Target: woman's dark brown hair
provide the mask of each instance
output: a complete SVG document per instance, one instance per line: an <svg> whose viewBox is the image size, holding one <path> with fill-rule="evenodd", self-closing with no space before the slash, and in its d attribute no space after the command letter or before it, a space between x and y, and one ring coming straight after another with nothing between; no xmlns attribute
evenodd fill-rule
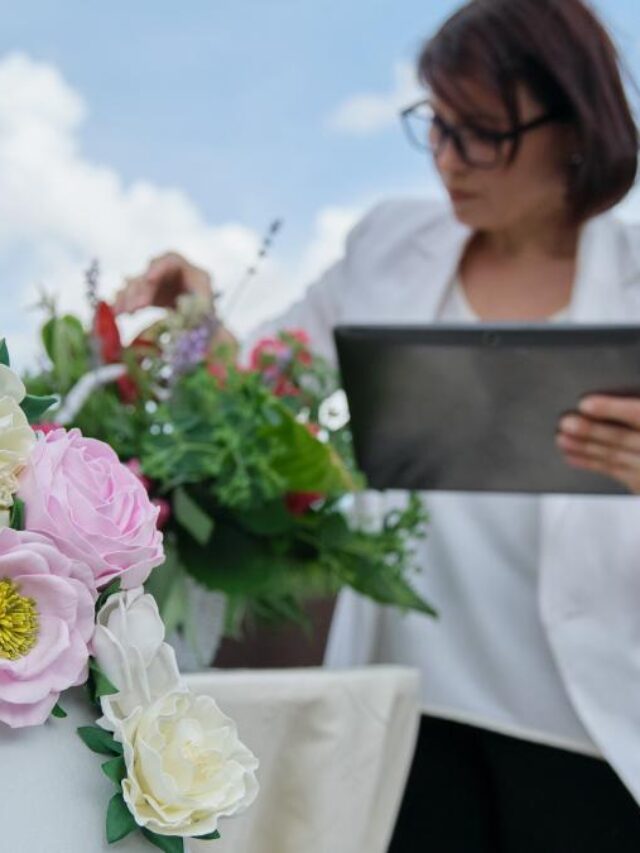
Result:
<svg viewBox="0 0 640 853"><path fill-rule="evenodd" d="M546 112L573 126L576 155L568 165L568 200L572 216L579 222L612 207L626 195L634 183L638 165L638 132L622 82L618 54L604 26L582 0L472 0L447 21L436 35L424 47L419 59L419 74L422 82L447 103L470 125L478 124L464 83L473 80L498 96L506 108L513 129L521 122L518 109L517 89L524 84Z"/></svg>

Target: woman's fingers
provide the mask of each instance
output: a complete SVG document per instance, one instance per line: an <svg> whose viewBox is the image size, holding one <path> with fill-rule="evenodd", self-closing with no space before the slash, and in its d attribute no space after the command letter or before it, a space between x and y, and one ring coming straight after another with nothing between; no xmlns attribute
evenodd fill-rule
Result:
<svg viewBox="0 0 640 853"><path fill-rule="evenodd" d="M560 433L557 439L558 446L568 455L574 457L581 457L601 464L610 469L640 469L640 455L632 451L626 450L619 445L604 444L597 442L582 441Z"/></svg>
<svg viewBox="0 0 640 853"><path fill-rule="evenodd" d="M577 415L567 415L560 422L560 432L579 440L617 447L640 453L640 432L625 426L620 426L609 422L605 423Z"/></svg>
<svg viewBox="0 0 640 853"><path fill-rule="evenodd" d="M125 280L125 285L116 295L113 305L114 314L132 313L148 305L153 304L154 288L153 284L148 282L145 275L143 275Z"/></svg>
<svg viewBox="0 0 640 853"><path fill-rule="evenodd" d="M168 252L152 259L143 274L125 280L125 285L117 293L114 301L113 308L116 314L131 313L151 305L159 307L174 307L177 299L183 293L193 293L202 297L213 300L211 278L206 271L192 264L176 252Z"/></svg>
<svg viewBox="0 0 640 853"><path fill-rule="evenodd" d="M589 418L579 413L568 415L561 419L556 441L569 465L607 475L619 481L633 492L640 493L640 400L633 398L589 398L580 405L580 412L594 412ZM634 420L638 417L638 427Z"/></svg>
<svg viewBox="0 0 640 853"><path fill-rule="evenodd" d="M579 411L588 417L596 420L617 422L640 432L640 397L622 397L599 395L593 395L585 398L579 403Z"/></svg>

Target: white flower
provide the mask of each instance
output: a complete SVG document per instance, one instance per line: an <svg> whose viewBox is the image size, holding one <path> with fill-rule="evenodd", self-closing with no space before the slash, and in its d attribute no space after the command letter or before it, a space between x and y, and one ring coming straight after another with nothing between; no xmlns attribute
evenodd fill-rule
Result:
<svg viewBox="0 0 640 853"><path fill-rule="evenodd" d="M20 404L26 395L26 390L23 383L15 372L5 365L0 364L0 397L11 397L16 403Z"/></svg>
<svg viewBox="0 0 640 853"><path fill-rule="evenodd" d="M164 641L165 629L154 598L145 592L141 586L131 590L111 595L98 613L93 641L93 653L100 668L119 692L110 696L103 696L101 702L105 717L99 722L106 728L113 730L119 722L141 706L146 706L178 687L181 681L173 649Z"/></svg>
<svg viewBox="0 0 640 853"><path fill-rule="evenodd" d="M319 407L318 418L320 425L331 431L337 431L346 425L349 421L350 417L348 403L346 395L342 389L338 389L321 403Z"/></svg>
<svg viewBox="0 0 640 853"><path fill-rule="evenodd" d="M35 443L36 438L20 405L26 394L24 385L17 375L7 366L0 364L0 507L10 507L13 502L13 496L18 488L17 476L27 461L29 454Z"/></svg>
<svg viewBox="0 0 640 853"><path fill-rule="evenodd" d="M221 712L212 698L205 695L195 695L184 687L166 695L150 706L138 709L118 726L114 737L122 743L127 772L122 784L123 796L137 823L151 831L163 835L196 837L209 834L216 830L219 818L240 813L252 803L259 791L255 773L259 761L239 740L235 724Z"/></svg>

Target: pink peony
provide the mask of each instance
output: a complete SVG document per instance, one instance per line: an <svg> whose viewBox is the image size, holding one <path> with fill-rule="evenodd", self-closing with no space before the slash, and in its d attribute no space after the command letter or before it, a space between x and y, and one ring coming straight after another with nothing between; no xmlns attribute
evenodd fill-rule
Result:
<svg viewBox="0 0 640 853"><path fill-rule="evenodd" d="M61 429L47 434L38 441L20 478L19 496L26 504L25 525L27 529L49 536L62 552L73 558L84 562L91 568L98 589L119 576L125 589L141 585L154 567L164 561L162 535L155 525L159 510L151 502L143 485L135 474L120 462L115 452L106 443L85 437L76 429L68 431Z"/></svg>
<svg viewBox="0 0 640 853"><path fill-rule="evenodd" d="M0 721L14 728L42 724L48 718L62 690L86 682L90 640L93 634L95 590L92 573L86 565L73 560L61 553L49 539L34 533L3 528L0 532Z"/></svg>

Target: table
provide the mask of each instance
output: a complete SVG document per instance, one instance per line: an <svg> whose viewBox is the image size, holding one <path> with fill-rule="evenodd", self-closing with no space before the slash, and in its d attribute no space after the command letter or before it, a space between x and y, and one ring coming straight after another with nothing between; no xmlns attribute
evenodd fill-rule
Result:
<svg viewBox="0 0 640 853"><path fill-rule="evenodd" d="M192 689L214 696L223 710L236 720L241 737L262 761L259 776L261 790L258 799L244 816L221 823L222 840L216 843L216 853L360 853L383 853L387 849L412 757L419 721L418 672L408 668L379 666L352 670L301 669L217 672L187 676ZM192 843L193 853L211 849L200 843Z"/></svg>
<svg viewBox="0 0 640 853"><path fill-rule="evenodd" d="M418 725L418 675L414 670L392 667L374 667L356 670L331 671L322 669L209 671L186 676L192 689L212 695L224 711L236 720L242 739L259 755L261 791L257 801L244 815L221 821L222 840L187 844L189 853L356 853L383 853L386 849L408 771ZM105 808L114 789L100 770L100 757L89 751L74 733L77 726L95 722L81 692L69 690L63 702L69 718L51 721L44 726L15 732L0 724L0 755L2 759L2 852L12 853L151 853L155 849L137 834L109 847L104 838Z"/></svg>

